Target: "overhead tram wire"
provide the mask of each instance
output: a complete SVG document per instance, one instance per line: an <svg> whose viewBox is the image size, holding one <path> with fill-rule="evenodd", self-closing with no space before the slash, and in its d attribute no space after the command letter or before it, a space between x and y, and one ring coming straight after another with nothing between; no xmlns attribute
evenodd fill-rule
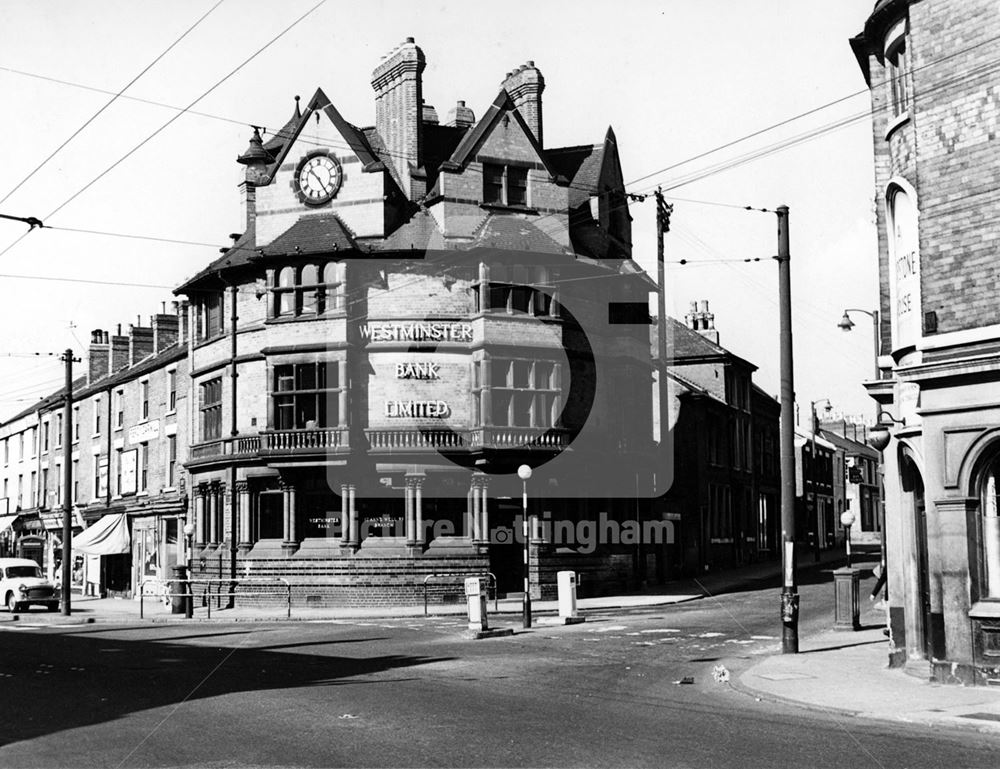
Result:
<svg viewBox="0 0 1000 769"><path fill-rule="evenodd" d="M785 119L776 123L743 136L684 160L640 177L626 184L627 187L673 169L687 164L696 160L752 138L807 116L811 115L855 97L868 93L869 89L863 89L852 93L831 101L819 106ZM190 105L186 108L181 108L159 102L121 95L120 98L125 98L152 104L166 108L175 110L179 110L177 117L181 114L191 114L225 121L243 125L248 125L250 124L230 118L199 112L195 112L190 109ZM951 53L927 63L914 68L910 71L915 72L924 68L939 64L949 59L963 54L1000 40L1000 36L996 36ZM7 67L0 67L0 70L22 75L30 77L34 77L70 86L77 87L104 93L114 93L105 90L57 79ZM925 93L946 86L958 79L973 76L978 73L982 73L988 71L986 68L993 66L997 60L995 60L980 67L968 72L959 75L951 81L945 81L923 92ZM27 233L25 233L13 243L0 253L0 257L8 250L13 247L25 237ZM306 12L306 16L310 14L327 0L322 0L318 5ZM344 143L333 142L332 144L336 144L345 148L350 148ZM203 96L196 100L192 105L209 93L207 92ZM280 33L279 37L289 30L289 28ZM301 19L299 19L290 26L295 26ZM392 156L393 153L382 153ZM209 90L214 90L217 85ZM246 62L239 67L245 66ZM66 205L67 201L62 205ZM215 9L213 8L208 13Z"/></svg>
<svg viewBox="0 0 1000 769"><path fill-rule="evenodd" d="M328 1L320 0L316 4L283 29L226 75L215 83L152 133L50 212L42 221L49 219L82 194L182 116L192 107L209 95L277 41ZM1 257L23 239L23 234L18 240L0 252Z"/></svg>
<svg viewBox="0 0 1000 769"><path fill-rule="evenodd" d="M218 0L213 6L200 17L166 48L147 65L121 89L113 94L111 99L109 100L92 115L53 151L31 170L28 174L0 199L1 205L39 171L57 154L122 96L124 92L134 84L183 40L226 0Z"/></svg>
<svg viewBox="0 0 1000 769"><path fill-rule="evenodd" d="M784 149L822 136L825 132L843 127L850 118L846 118L825 125L762 149L751 152L708 168L701 172L694 172L698 178L684 178L673 184L671 188L676 188L734 168L738 166L780 151ZM122 233L114 233L103 231L95 231L79 230L77 231L106 235L114 237L126 237L140 239L158 240L164 242L176 242L187 245L203 245L195 241L184 241L158 237L133 235ZM690 200L686 202L709 205L718 205L749 210L767 210L765 209L756 209L751 206L741 206L734 204L700 200ZM965 73L962 77L971 76L997 68L998 61L994 61L986 64L971 73ZM735 143L759 134L769 129L762 130L733 141L723 146L730 146ZM644 179L649 178L667 169L663 169L639 178ZM12 277L19 277L45 279L56 279L38 276L8 276ZM161 287L145 284L134 284L143 287L157 288ZM786 124L796 118L792 117L776 125ZM642 193L626 192L626 195L637 195L642 198ZM822 108L817 108L801 114L811 114ZM704 156L721 148L717 148L700 154ZM15 243L8 246L8 250L28 233L24 233ZM670 166L675 167L685 164L692 159ZM851 97L841 97L843 98L829 104L833 104ZM58 228L68 231L73 231L73 228ZM860 119L861 115L853 116L853 119ZM948 83L942 83L939 87L944 87ZM544 218L553 214L548 214L539 218ZM47 225L47 229L57 229ZM108 285L117 285L109 281ZM623 205L629 204L627 200ZM870 113L864 113L865 117ZM599 193L605 195L609 193ZM202 244L207 246L212 244Z"/></svg>

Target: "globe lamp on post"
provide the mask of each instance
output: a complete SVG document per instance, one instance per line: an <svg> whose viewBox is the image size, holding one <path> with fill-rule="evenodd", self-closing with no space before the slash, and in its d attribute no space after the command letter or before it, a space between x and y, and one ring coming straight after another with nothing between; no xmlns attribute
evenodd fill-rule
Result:
<svg viewBox="0 0 1000 769"><path fill-rule="evenodd" d="M527 481L532 477L532 468L526 464L522 464L517 471L518 476L522 481L522 519L523 555L523 628L530 628L532 624L531 611L530 584L530 573L529 569L530 555L530 541L527 502Z"/></svg>

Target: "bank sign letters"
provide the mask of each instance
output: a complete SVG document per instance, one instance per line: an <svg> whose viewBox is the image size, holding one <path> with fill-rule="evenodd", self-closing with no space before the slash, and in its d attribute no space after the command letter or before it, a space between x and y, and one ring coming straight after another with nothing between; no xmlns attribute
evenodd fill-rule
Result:
<svg viewBox="0 0 1000 769"><path fill-rule="evenodd" d="M460 322L371 322L361 327L362 338L373 343L411 342L418 343L431 343L448 342L471 343L474 337L471 324ZM444 419L452 414L450 404L442 400L385 400L384 405L384 416L391 419L410 419L421 418ZM414 380L431 382L440 380L440 364L436 362L412 360L394 363L394 371L396 380Z"/></svg>

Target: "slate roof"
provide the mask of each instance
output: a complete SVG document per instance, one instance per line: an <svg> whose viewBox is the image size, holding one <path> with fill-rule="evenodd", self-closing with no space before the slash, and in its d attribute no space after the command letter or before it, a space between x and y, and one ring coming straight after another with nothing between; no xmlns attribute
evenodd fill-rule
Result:
<svg viewBox="0 0 1000 769"><path fill-rule="evenodd" d="M406 223L397 229L387 237L372 244L372 249L380 251L419 250L442 250L450 248L441 232L433 215L425 210L418 212Z"/></svg>
<svg viewBox="0 0 1000 769"><path fill-rule="evenodd" d="M599 191L599 182L605 156L605 144L547 150L545 154L561 175L570 180L569 197L569 208L573 209L588 202L591 196Z"/></svg>
<svg viewBox="0 0 1000 769"><path fill-rule="evenodd" d="M185 281L172 292L176 295L185 293L188 289L204 279L224 269L230 269L244 266L250 263L251 259L258 254L255 245L255 227L251 226L240 237L236 242L219 257L193 276Z"/></svg>
<svg viewBox="0 0 1000 769"><path fill-rule="evenodd" d="M342 250L350 250L355 248L355 240L335 214L325 214L301 217L287 230L261 249L265 256L325 253Z"/></svg>
<svg viewBox="0 0 1000 769"><path fill-rule="evenodd" d="M861 454L874 459L879 458L879 453L873 448L861 442L848 438L826 429L820 427L819 435L831 443L849 453L856 454Z"/></svg>
<svg viewBox="0 0 1000 769"><path fill-rule="evenodd" d="M479 228L474 242L470 247L482 246L504 250L540 253L565 254L567 250L539 228L529 219L518 216L491 213Z"/></svg>
<svg viewBox="0 0 1000 769"><path fill-rule="evenodd" d="M668 364L672 361L689 363L699 360L730 360L743 363L753 370L758 369L755 365L701 335L677 319L667 316L667 331L672 341L672 346L668 346ZM651 342L654 356L657 356L658 342L658 325L655 320L651 325Z"/></svg>

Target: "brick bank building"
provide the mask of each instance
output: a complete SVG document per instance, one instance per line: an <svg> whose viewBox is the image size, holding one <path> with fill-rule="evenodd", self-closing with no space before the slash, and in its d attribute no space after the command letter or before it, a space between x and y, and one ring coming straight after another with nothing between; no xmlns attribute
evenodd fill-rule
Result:
<svg viewBox="0 0 1000 769"><path fill-rule="evenodd" d="M519 464L535 468L528 490L535 525L532 569L535 595L553 592L557 569L581 570L585 588L620 589L638 573L633 543L555 541L553 525L603 521L603 539L612 539L617 524L646 518L656 468L647 299L655 286L631 259L630 219L613 131L596 144L549 149L543 141L542 75L531 62L506 75L498 95L480 119L460 100L443 123L423 98L424 53L410 38L386 56L373 73L376 126L361 129L348 122L320 89L267 141L256 130L243 156L245 228L228 251L175 291L191 300L189 516L194 524L194 576L284 577L293 583L295 599L304 603L418 600L424 580L454 584L463 576L493 572L501 590L519 590L521 572Z"/></svg>
<svg viewBox="0 0 1000 769"><path fill-rule="evenodd" d="M1000 100L992 58L1000 25L997 3L981 0L880 0L851 45L871 90L878 216L881 335L880 379L866 385L885 413L878 448L885 448L885 539L889 570L891 663L916 662L941 681L1000 684L1000 519L997 506L1000 475L1000 304L997 300L998 242L1000 235Z"/></svg>

